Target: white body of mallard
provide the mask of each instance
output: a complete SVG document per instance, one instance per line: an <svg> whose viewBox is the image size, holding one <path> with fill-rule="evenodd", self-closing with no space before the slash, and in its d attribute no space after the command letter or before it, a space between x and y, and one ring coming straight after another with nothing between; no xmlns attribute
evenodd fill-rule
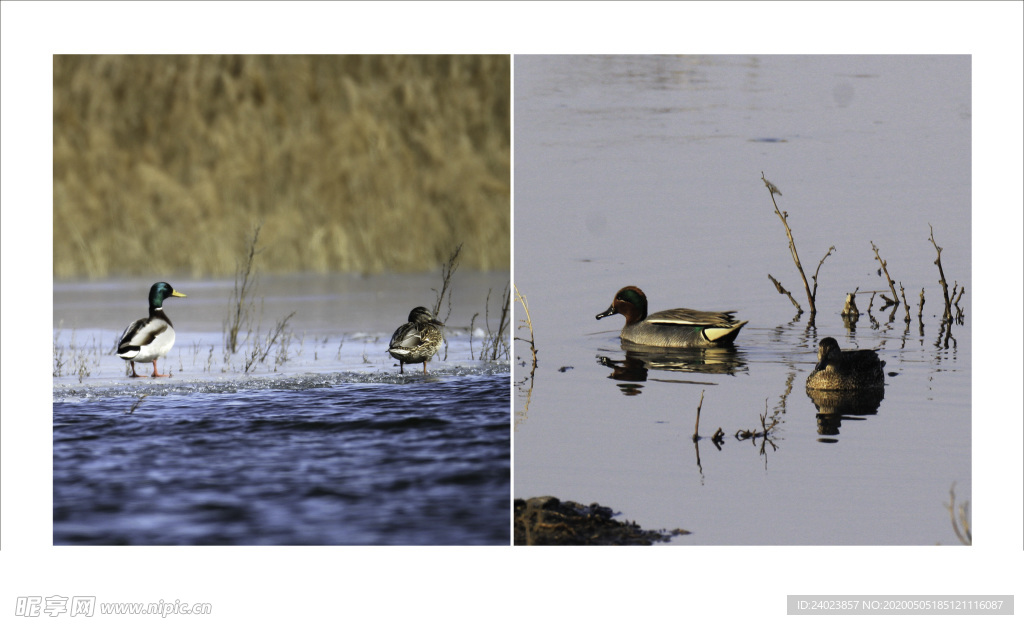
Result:
<svg viewBox="0 0 1024 625"><path fill-rule="evenodd" d="M122 359L140 363L148 363L166 355L172 347L175 341L175 331L170 321L161 309L156 309L155 314L147 318L137 320L125 330L119 342L118 354Z"/></svg>
<svg viewBox="0 0 1024 625"><path fill-rule="evenodd" d="M149 316L136 321L126 328L119 341L117 352L119 357L132 363L132 377L139 377L135 370L134 363L153 363L153 377L165 377L157 372L156 360L166 355L175 343L175 333L171 321L164 312L162 306L165 297L186 297L183 293L179 293L166 283L161 282L153 285L149 297Z"/></svg>
<svg viewBox="0 0 1024 625"><path fill-rule="evenodd" d="M404 364L423 363L426 374L426 363L437 351L443 340L443 334L439 327L444 324L433 317L425 307L417 307L410 312L409 321L401 326L394 332L389 345L388 353L400 362L400 372L404 372Z"/></svg>

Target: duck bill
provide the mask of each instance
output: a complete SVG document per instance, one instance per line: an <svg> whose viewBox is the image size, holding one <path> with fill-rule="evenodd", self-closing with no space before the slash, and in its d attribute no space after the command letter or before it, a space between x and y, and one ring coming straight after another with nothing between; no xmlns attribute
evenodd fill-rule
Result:
<svg viewBox="0 0 1024 625"><path fill-rule="evenodd" d="M182 293L175 290L173 290L172 294L169 296L174 297L179 297L183 298L187 297L186 295Z"/></svg>
<svg viewBox="0 0 1024 625"><path fill-rule="evenodd" d="M616 311L613 305L606 310L598 314L595 318L599 320L608 316L616 314Z"/></svg>

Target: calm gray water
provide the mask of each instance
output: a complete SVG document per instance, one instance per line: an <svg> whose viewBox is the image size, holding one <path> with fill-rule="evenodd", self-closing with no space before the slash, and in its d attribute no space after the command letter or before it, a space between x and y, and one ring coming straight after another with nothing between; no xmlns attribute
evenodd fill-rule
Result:
<svg viewBox="0 0 1024 625"><path fill-rule="evenodd" d="M418 364L401 373L385 351L392 332L416 305L433 305L435 276L397 276L368 279L340 276L289 276L262 279L258 293L262 305L248 342L234 354L226 354L220 330L232 283L173 279L172 284L189 297L166 302L165 309L177 328L177 343L158 368L173 377L130 379L113 348L124 325L145 314L148 285L137 281L55 284L54 293L53 484L53 542L62 545L505 545L509 544L510 452L510 382L507 355L495 360L479 359L486 326L496 329L505 274L456 274L451 308L443 307L447 344L429 364L426 376ZM249 359L254 344L292 311L296 312L265 359Z"/></svg>
<svg viewBox="0 0 1024 625"><path fill-rule="evenodd" d="M517 342L514 496L546 495L609 506L648 529L684 527L693 534L673 539L672 544L957 544L944 505L954 484L958 502L971 500L971 69L969 57L584 57L516 56L515 282L530 304L540 363L532 380ZM747 321L734 351L659 355L625 353L618 339L622 316L596 320L620 287L635 284L646 291L652 311L681 306L709 310L736 310ZM818 339L833 335L844 348L876 348L887 363L884 396L866 406L819 409L804 390ZM778 187L809 280L831 245L836 247L818 273L818 313L812 325L782 225L761 178L761 173ZM966 318L945 337L939 324L943 303L929 226L933 226L947 281L967 287L960 304ZM912 321L905 324L902 306L893 320L870 291L888 289L871 242L910 301ZM758 429L765 414L780 419L769 440L737 440L736 431ZM850 329L839 315L847 293L859 288L860 321ZM709 439L690 441L702 392L700 435L726 434L720 450ZM802 317L768 279L770 272L806 309ZM927 297L920 324L917 317L921 288Z"/></svg>

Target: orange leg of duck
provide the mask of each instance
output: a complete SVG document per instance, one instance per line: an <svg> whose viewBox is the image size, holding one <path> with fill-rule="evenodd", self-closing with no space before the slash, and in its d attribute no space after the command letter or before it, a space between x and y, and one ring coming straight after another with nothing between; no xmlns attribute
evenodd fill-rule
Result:
<svg viewBox="0 0 1024 625"><path fill-rule="evenodd" d="M135 365L134 361L129 361L131 366L132 372L130 376L129 377L137 378L138 377L144 377L146 376L141 376L136 373L134 365Z"/></svg>
<svg viewBox="0 0 1024 625"><path fill-rule="evenodd" d="M157 371L157 362L155 359L153 362L153 376L151 376L155 378L158 377L170 377L170 374L158 374Z"/></svg>

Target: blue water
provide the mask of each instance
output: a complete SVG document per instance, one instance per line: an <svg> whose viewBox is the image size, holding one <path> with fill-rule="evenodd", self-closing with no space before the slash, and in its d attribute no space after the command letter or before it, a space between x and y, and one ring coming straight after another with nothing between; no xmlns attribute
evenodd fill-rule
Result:
<svg viewBox="0 0 1024 625"><path fill-rule="evenodd" d="M509 545L510 483L509 378L506 374L422 375L388 376L375 383L359 376L304 376L285 380L139 387L132 393L99 391L83 401L71 393L55 398L53 420L54 544L63 545Z"/></svg>

